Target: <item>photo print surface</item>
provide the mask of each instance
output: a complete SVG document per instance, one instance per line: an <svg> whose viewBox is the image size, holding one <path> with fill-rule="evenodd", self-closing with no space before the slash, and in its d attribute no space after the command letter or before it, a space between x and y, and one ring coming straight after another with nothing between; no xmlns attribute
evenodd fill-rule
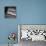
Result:
<svg viewBox="0 0 46 46"><path fill-rule="evenodd" d="M6 6L5 9L5 18L16 18L16 7L14 6Z"/></svg>
<svg viewBox="0 0 46 46"><path fill-rule="evenodd" d="M46 41L46 25L28 25L24 24L26 25L21 25L20 28L20 40L26 40L39 41Z"/></svg>

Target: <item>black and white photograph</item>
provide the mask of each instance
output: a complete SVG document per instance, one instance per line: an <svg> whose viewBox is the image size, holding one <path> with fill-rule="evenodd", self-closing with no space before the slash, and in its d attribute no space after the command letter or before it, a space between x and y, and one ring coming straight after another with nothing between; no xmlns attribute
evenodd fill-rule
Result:
<svg viewBox="0 0 46 46"><path fill-rule="evenodd" d="M40 44L40 43L43 43L46 42L46 25L31 25L31 24L21 24L19 25L18 30L19 32L18 33L20 33L20 35L18 35L19 37L20 46L26 46L27 45L27 46L31 46L32 44L38 44L38 43ZM28 44L28 45L27 44Z"/></svg>
<svg viewBox="0 0 46 46"><path fill-rule="evenodd" d="M16 18L16 7L14 6L6 6L5 9L5 18Z"/></svg>

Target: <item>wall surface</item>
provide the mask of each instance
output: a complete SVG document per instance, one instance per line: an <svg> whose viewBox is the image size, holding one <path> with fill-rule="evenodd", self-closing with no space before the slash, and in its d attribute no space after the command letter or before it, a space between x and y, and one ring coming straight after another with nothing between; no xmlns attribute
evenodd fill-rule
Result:
<svg viewBox="0 0 46 46"><path fill-rule="evenodd" d="M0 44L4 44L8 43L8 39L7 39L9 32L18 32L17 28L17 24L46 24L46 0L0 0ZM5 16L4 11L4 7L6 6L16 6L16 11L17 15L16 19L8 19L7 17L7 19L3 17Z"/></svg>
<svg viewBox="0 0 46 46"><path fill-rule="evenodd" d="M46 0L23 0L21 4L20 3L21 7L20 9L21 9L20 13L21 11L21 24L46 24Z"/></svg>

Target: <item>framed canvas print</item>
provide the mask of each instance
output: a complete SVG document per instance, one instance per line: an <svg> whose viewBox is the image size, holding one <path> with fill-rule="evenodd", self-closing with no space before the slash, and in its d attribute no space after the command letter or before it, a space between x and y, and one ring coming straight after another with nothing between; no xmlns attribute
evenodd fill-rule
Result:
<svg viewBox="0 0 46 46"><path fill-rule="evenodd" d="M31 46L31 45L33 46L36 45L34 46L39 45L43 45L44 42L46 45L46 25L44 24L19 24L18 27L18 40L20 44L18 45L23 46Z"/></svg>
<svg viewBox="0 0 46 46"><path fill-rule="evenodd" d="M16 6L5 6L5 18L16 18Z"/></svg>

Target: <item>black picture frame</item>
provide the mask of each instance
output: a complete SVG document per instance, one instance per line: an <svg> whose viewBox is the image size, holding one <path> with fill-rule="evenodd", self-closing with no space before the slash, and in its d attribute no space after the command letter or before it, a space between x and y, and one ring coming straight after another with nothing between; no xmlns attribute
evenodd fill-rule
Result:
<svg viewBox="0 0 46 46"><path fill-rule="evenodd" d="M16 6L5 6L5 11L4 9L5 14L5 18L16 18Z"/></svg>

